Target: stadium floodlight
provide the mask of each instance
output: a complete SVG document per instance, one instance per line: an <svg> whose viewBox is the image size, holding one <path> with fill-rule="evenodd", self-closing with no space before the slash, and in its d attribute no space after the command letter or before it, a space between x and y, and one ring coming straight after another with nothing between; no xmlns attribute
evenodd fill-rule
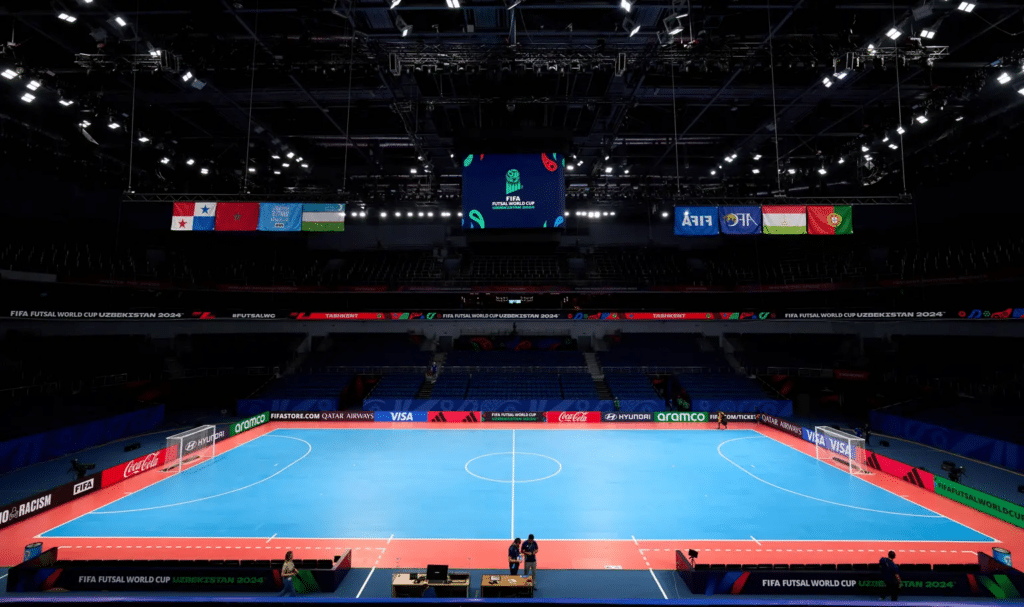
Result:
<svg viewBox="0 0 1024 607"><path fill-rule="evenodd" d="M18 73L13 70L9 69L5 69L0 75L9 80L12 80L18 76Z"/></svg>
<svg viewBox="0 0 1024 607"><path fill-rule="evenodd" d="M279 170L275 170L272 172L276 175L281 175L281 171Z"/></svg>
<svg viewBox="0 0 1024 607"><path fill-rule="evenodd" d="M838 164L843 164L845 163L845 159L842 157L841 156L838 160Z"/></svg>
<svg viewBox="0 0 1024 607"><path fill-rule="evenodd" d="M300 164L301 168L308 169L309 167L308 163L302 163Z"/></svg>
<svg viewBox="0 0 1024 607"><path fill-rule="evenodd" d="M300 157L295 158L295 161L300 163L303 162L303 157L300 156Z"/></svg>
<svg viewBox="0 0 1024 607"><path fill-rule="evenodd" d="M607 174L611 174L613 171L613 167L609 166L605 168L605 173Z"/></svg>
<svg viewBox="0 0 1024 607"><path fill-rule="evenodd" d="M670 214L666 211L663 211L661 214L661 215L663 218L667 218L669 215Z"/></svg>
<svg viewBox="0 0 1024 607"><path fill-rule="evenodd" d="M760 160L762 157L762 155L760 154L754 154L753 159L756 161Z"/></svg>
<svg viewBox="0 0 1024 607"><path fill-rule="evenodd" d="M868 53L869 55L873 55L876 53L876 49L874 45L873 44L869 44L867 48Z"/></svg>
<svg viewBox="0 0 1024 607"><path fill-rule="evenodd" d="M833 82L830 78L826 77L825 77L822 82L826 88L830 88L833 84Z"/></svg>
<svg viewBox="0 0 1024 607"><path fill-rule="evenodd" d="M73 23L77 21L77 18L67 13L61 12L58 16L59 19L68 23Z"/></svg>
<svg viewBox="0 0 1024 607"><path fill-rule="evenodd" d="M846 469L852 474L871 474L866 464L867 456L864 439L831 427L823 426L815 426L814 431L815 455L817 459L833 464L837 464Z"/></svg>
<svg viewBox="0 0 1024 607"><path fill-rule="evenodd" d="M427 214L428 217L433 217L433 213L432 211L428 211Z"/></svg>
<svg viewBox="0 0 1024 607"><path fill-rule="evenodd" d="M1004 72L998 76L997 79L998 83L1003 85L1007 84L1011 79L1011 77L1008 73Z"/></svg>
<svg viewBox="0 0 1024 607"><path fill-rule="evenodd" d="M921 37L925 39L933 39L937 33L933 30L927 29L923 29L921 32Z"/></svg>
<svg viewBox="0 0 1024 607"><path fill-rule="evenodd" d="M417 174L418 171L417 168L414 167L410 169L410 173L413 174Z"/></svg>
<svg viewBox="0 0 1024 607"><path fill-rule="evenodd" d="M752 168L752 173L755 174L755 175L760 173L760 169L754 168L753 170Z"/></svg>
<svg viewBox="0 0 1024 607"><path fill-rule="evenodd" d="M823 167L822 167L818 169L818 173L822 175L823 175L827 174L827 170Z"/></svg>
<svg viewBox="0 0 1024 607"><path fill-rule="evenodd" d="M713 169L710 172L710 173L712 176L716 175L717 171Z"/></svg>
<svg viewBox="0 0 1024 607"><path fill-rule="evenodd" d="M84 120L79 123L79 126L83 128L87 128L91 126L91 124L88 120Z"/></svg>
<svg viewBox="0 0 1024 607"><path fill-rule="evenodd" d="M400 24L397 25L400 32L401 37L406 37L410 34L412 30L412 26L399 19Z"/></svg>
<svg viewBox="0 0 1024 607"><path fill-rule="evenodd" d="M847 78L848 72L844 70L834 74L834 77L839 80L843 80L846 76Z"/></svg>
<svg viewBox="0 0 1024 607"><path fill-rule="evenodd" d="M873 157L869 154L865 154L864 157L865 160L869 162L873 160Z"/></svg>
<svg viewBox="0 0 1024 607"><path fill-rule="evenodd" d="M574 166L573 164L568 164L567 163L566 168L569 171L573 171L575 167Z"/></svg>
<svg viewBox="0 0 1024 607"><path fill-rule="evenodd" d="M611 211L609 214L610 216L614 216L616 215L615 211Z"/></svg>
<svg viewBox="0 0 1024 607"><path fill-rule="evenodd" d="M160 163L165 165L170 163L170 159L168 157L164 157L160 159Z"/></svg>
<svg viewBox="0 0 1024 607"><path fill-rule="evenodd" d="M624 174L628 175L630 173L630 169L624 169Z"/></svg>
<svg viewBox="0 0 1024 607"><path fill-rule="evenodd" d="M901 135L905 133L905 129L901 126L896 129L896 132Z"/></svg>
<svg viewBox="0 0 1024 607"><path fill-rule="evenodd" d="M788 174L792 175L796 173L796 169L792 168L790 168L787 170Z"/></svg>
<svg viewBox="0 0 1024 607"><path fill-rule="evenodd" d="M915 118L915 119L918 123L923 124L927 122L928 118L924 115L920 115Z"/></svg>
<svg viewBox="0 0 1024 607"><path fill-rule="evenodd" d="M35 96L30 93L25 93L21 98L21 100L27 103L30 103L34 101L35 97Z"/></svg>
<svg viewBox="0 0 1024 607"><path fill-rule="evenodd" d="M869 151L869 147L865 145L862 145L861 147L861 151L863 152L867 152Z"/></svg>
<svg viewBox="0 0 1024 607"><path fill-rule="evenodd" d="M254 167L249 167L248 170L249 173L254 173L256 172L256 168Z"/></svg>
<svg viewBox="0 0 1024 607"><path fill-rule="evenodd" d="M887 37L895 41L902 35L901 31L894 27L889 30L886 34Z"/></svg>
<svg viewBox="0 0 1024 607"><path fill-rule="evenodd" d="M186 165L190 166L194 165L195 162L194 159L190 158L186 160Z"/></svg>
<svg viewBox="0 0 1024 607"><path fill-rule="evenodd" d="M413 215L413 213L411 211L406 213L407 217L412 217Z"/></svg>
<svg viewBox="0 0 1024 607"><path fill-rule="evenodd" d="M386 211L381 211L380 214L380 218L386 218L388 215Z"/></svg>
<svg viewBox="0 0 1024 607"><path fill-rule="evenodd" d="M390 9L393 10L395 9L401 4L402 0L392 0L390 5Z"/></svg>
<svg viewBox="0 0 1024 607"><path fill-rule="evenodd" d="M421 211L419 211L417 216L419 217L423 217L424 215L425 214Z"/></svg>
<svg viewBox="0 0 1024 607"><path fill-rule="evenodd" d="M1022 88L1018 90L1018 92L1019 94L1024 95L1024 88Z"/></svg>
<svg viewBox="0 0 1024 607"><path fill-rule="evenodd" d="M182 77L183 82L187 82L193 78L193 74L189 71L187 71Z"/></svg>
<svg viewBox="0 0 1024 607"><path fill-rule="evenodd" d="M724 158L725 162L730 163L734 160L733 159L731 156L727 156Z"/></svg>
<svg viewBox="0 0 1024 607"><path fill-rule="evenodd" d="M968 13L972 12L976 6L974 3L969 2L961 2L958 6L958 10Z"/></svg>
<svg viewBox="0 0 1024 607"><path fill-rule="evenodd" d="M632 7L632 2L629 0L620 0L620 7L627 12L627 13L631 11Z"/></svg>
<svg viewBox="0 0 1024 607"><path fill-rule="evenodd" d="M212 459L216 454L216 442L217 428L212 425L206 425L167 437L166 461L161 471L173 474L179 472L189 465L193 465Z"/></svg>
<svg viewBox="0 0 1024 607"><path fill-rule="evenodd" d="M41 85L40 81L35 80L31 80L26 86L29 90L34 91L38 89Z"/></svg>
<svg viewBox="0 0 1024 607"><path fill-rule="evenodd" d="M284 168L290 168L290 163L282 163L281 167L282 166Z"/></svg>
<svg viewBox="0 0 1024 607"><path fill-rule="evenodd" d="M640 31L641 27L636 21L627 16L622 23L623 29L632 37Z"/></svg>
<svg viewBox="0 0 1024 607"><path fill-rule="evenodd" d="M288 152L285 156L289 159L291 159L295 157L295 153L293 152Z"/></svg>
<svg viewBox="0 0 1024 607"><path fill-rule="evenodd" d="M112 130L115 130L121 127L119 123L115 121L110 121L107 126Z"/></svg>
<svg viewBox="0 0 1024 607"><path fill-rule="evenodd" d="M154 58L158 58L161 54L161 50L157 49L154 48L149 51L150 56Z"/></svg>
<svg viewBox="0 0 1024 607"><path fill-rule="evenodd" d="M270 157L275 160L280 160L281 157L280 156L275 154Z"/></svg>
<svg viewBox="0 0 1024 607"><path fill-rule="evenodd" d="M884 143L889 141L889 139L888 135L887 135L883 137L882 142Z"/></svg>
<svg viewBox="0 0 1024 607"><path fill-rule="evenodd" d="M603 213L602 211L602 216L607 216L610 214L606 211L604 211Z"/></svg>
<svg viewBox="0 0 1024 607"><path fill-rule="evenodd" d="M569 211L565 211L564 214L565 218L566 217L570 216L570 212Z"/></svg>
<svg viewBox="0 0 1024 607"><path fill-rule="evenodd" d="M457 214L458 217L462 217L463 215L463 214L460 210Z"/></svg>
<svg viewBox="0 0 1024 607"><path fill-rule="evenodd" d="M150 141L151 140L147 137L143 135L138 138L138 141L141 143L146 143Z"/></svg>
<svg viewBox="0 0 1024 607"><path fill-rule="evenodd" d="M455 9L461 8L460 7L460 1L458 0L446 0L446 5L447 3L448 8Z"/></svg>
<svg viewBox="0 0 1024 607"><path fill-rule="evenodd" d="M119 16L115 16L114 18L114 22L121 27L123 27L127 25L127 23L123 18Z"/></svg>
<svg viewBox="0 0 1024 607"><path fill-rule="evenodd" d="M955 122L959 122L963 120L964 118L965 117L961 115L956 117Z"/></svg>
<svg viewBox="0 0 1024 607"><path fill-rule="evenodd" d="M209 169L204 167L200 169L200 173L203 175L207 175L209 173Z"/></svg>
<svg viewBox="0 0 1024 607"><path fill-rule="evenodd" d="M891 149L895 150L898 149L898 145L894 144L895 143L890 143L888 147Z"/></svg>
<svg viewBox="0 0 1024 607"><path fill-rule="evenodd" d="M61 105L67 107L73 105L74 101L66 99L62 99L58 101Z"/></svg>

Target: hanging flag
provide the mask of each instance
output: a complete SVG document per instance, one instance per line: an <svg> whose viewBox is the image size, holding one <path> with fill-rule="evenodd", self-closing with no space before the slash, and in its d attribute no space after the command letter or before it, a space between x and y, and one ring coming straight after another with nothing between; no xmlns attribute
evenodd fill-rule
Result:
<svg viewBox="0 0 1024 607"><path fill-rule="evenodd" d="M215 216L217 203L199 202L173 202L171 231L214 231Z"/></svg>
<svg viewBox="0 0 1024 607"><path fill-rule="evenodd" d="M785 235L800 234L807 234L806 207L802 206L762 206L763 234L781 234Z"/></svg>
<svg viewBox="0 0 1024 607"><path fill-rule="evenodd" d="M719 221L722 234L761 234L761 211L760 207L737 206L719 207Z"/></svg>
<svg viewBox="0 0 1024 607"><path fill-rule="evenodd" d="M302 212L301 231L318 231L323 232L332 231L343 232L345 228L345 204L339 203L304 203Z"/></svg>
<svg viewBox="0 0 1024 607"><path fill-rule="evenodd" d="M807 225L809 234L830 235L836 234L840 235L853 233L852 228L852 206L807 206Z"/></svg>
<svg viewBox="0 0 1024 607"><path fill-rule="evenodd" d="M717 235L719 231L716 207L675 207L675 234L685 236L698 236Z"/></svg>
<svg viewBox="0 0 1024 607"><path fill-rule="evenodd" d="M258 230L263 231L284 231L295 232L300 231L302 214L302 203L260 203Z"/></svg>
<svg viewBox="0 0 1024 607"><path fill-rule="evenodd" d="M215 227L216 231L256 231L259 223L260 205L254 202L222 202L217 205Z"/></svg>

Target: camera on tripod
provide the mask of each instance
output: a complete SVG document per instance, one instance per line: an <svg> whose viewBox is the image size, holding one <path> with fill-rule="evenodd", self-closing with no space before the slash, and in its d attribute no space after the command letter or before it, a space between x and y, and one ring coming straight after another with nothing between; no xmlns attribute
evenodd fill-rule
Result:
<svg viewBox="0 0 1024 607"><path fill-rule="evenodd" d="M962 466L957 466L953 461L944 461L942 465L942 470L947 472L949 480L956 482L958 483L965 472L965 468Z"/></svg>
<svg viewBox="0 0 1024 607"><path fill-rule="evenodd" d="M81 479L85 477L88 471L95 469L96 465L94 464L85 464L81 463L76 459L71 459L71 467L68 471L69 473L73 472L77 475L77 479Z"/></svg>

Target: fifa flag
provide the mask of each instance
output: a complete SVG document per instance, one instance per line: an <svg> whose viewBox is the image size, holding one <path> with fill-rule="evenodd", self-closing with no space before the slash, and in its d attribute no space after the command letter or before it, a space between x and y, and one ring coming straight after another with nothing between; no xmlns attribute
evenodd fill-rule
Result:
<svg viewBox="0 0 1024 607"><path fill-rule="evenodd" d="M213 231L215 226L215 218L217 203L195 202L173 202L171 231Z"/></svg>
<svg viewBox="0 0 1024 607"><path fill-rule="evenodd" d="M259 223L260 207L259 203L251 202L223 202L218 204L216 213L215 230L220 231L256 231Z"/></svg>
<svg viewBox="0 0 1024 607"><path fill-rule="evenodd" d="M300 230L302 215L302 203L260 203L258 231L275 231L296 232Z"/></svg>
<svg viewBox="0 0 1024 607"><path fill-rule="evenodd" d="M305 203L302 210L301 225L301 231L330 232L334 231L341 232L345 231L345 203Z"/></svg>
<svg viewBox="0 0 1024 607"><path fill-rule="evenodd" d="M761 234L761 211L760 207L742 207L730 206L728 207L719 207L719 221L722 234Z"/></svg>
<svg viewBox="0 0 1024 607"><path fill-rule="evenodd" d="M675 234L683 236L700 236L717 235L719 231L716 207L675 207Z"/></svg>
<svg viewBox="0 0 1024 607"><path fill-rule="evenodd" d="M839 235L852 234L852 206L807 206L807 217L808 233L818 235Z"/></svg>
<svg viewBox="0 0 1024 607"><path fill-rule="evenodd" d="M779 234L784 235L807 234L807 222L806 207L802 206L762 206L763 234Z"/></svg>

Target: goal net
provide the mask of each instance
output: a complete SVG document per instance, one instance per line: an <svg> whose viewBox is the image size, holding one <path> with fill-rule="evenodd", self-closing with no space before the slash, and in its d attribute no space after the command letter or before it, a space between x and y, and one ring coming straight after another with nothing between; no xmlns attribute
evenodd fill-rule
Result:
<svg viewBox="0 0 1024 607"><path fill-rule="evenodd" d="M185 468L213 458L216 452L216 428L212 425L206 425L171 436L167 438L167 451L166 464L163 469L164 472L175 473Z"/></svg>
<svg viewBox="0 0 1024 607"><path fill-rule="evenodd" d="M871 474L866 464L867 453L864 447L864 439L831 427L821 426L815 426L815 452L817 459L837 464L848 468L851 474Z"/></svg>

